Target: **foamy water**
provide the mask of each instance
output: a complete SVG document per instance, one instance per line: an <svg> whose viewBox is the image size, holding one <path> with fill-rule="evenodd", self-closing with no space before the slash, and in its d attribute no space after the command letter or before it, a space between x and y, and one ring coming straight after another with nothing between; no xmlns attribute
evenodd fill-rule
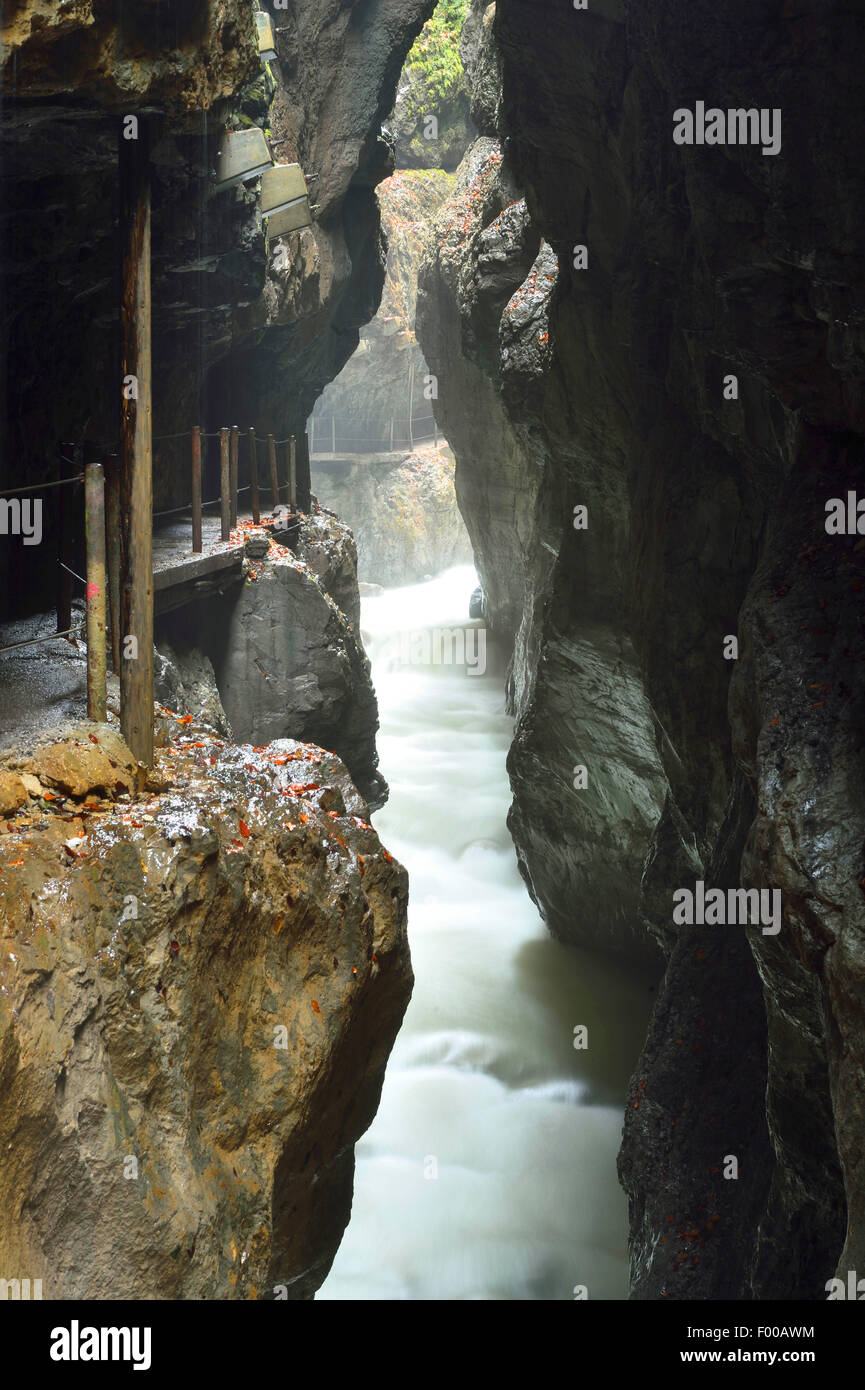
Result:
<svg viewBox="0 0 865 1390"><path fill-rule="evenodd" d="M505 819L511 796L504 764L513 729L504 709L502 672L490 649L487 675L470 675L452 665L400 665L399 654L424 649L393 641L396 632L467 627L468 600L477 581L472 567L458 567L430 581L363 600L362 625L379 698L381 767L390 784L390 801L373 819L384 844L410 871L409 933L416 981L414 994L388 1066L378 1115L358 1146L352 1219L319 1299L572 1299L575 1285L587 1285L589 1299L620 1299L627 1295L626 1200L615 1178L625 1086L643 1038L650 997L644 984L581 951L551 941L521 881ZM574 1027L587 1025L589 1049L574 1050Z"/></svg>

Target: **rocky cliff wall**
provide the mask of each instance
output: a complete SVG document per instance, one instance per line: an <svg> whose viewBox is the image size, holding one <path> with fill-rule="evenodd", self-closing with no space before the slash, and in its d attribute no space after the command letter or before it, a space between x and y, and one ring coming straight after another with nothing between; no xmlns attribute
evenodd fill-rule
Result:
<svg viewBox="0 0 865 1390"><path fill-rule="evenodd" d="M662 12L622 0L599 0L584 11L526 0L474 6L502 75L502 103L477 122L487 137L468 155L421 277L420 338L433 370L441 366L441 422L457 454L457 491L477 553L493 621L515 641L510 690L519 722L510 761L517 854L542 909L557 933L629 954L663 946L668 964L627 1112L621 1171L630 1201L633 1297L824 1298L827 1278L862 1265L861 1077L861 983L863 839L861 552L855 537L826 535L825 501L857 487L863 466L861 180L853 113L864 38L855 16L840 3L799 7L670 3ZM700 879L710 886L781 890L784 923L776 936L736 925L675 929L672 894ZM677 146L672 113L697 103L783 112L781 153L767 156L753 146ZM569 774L577 763L588 771L584 791Z"/></svg>
<svg viewBox="0 0 865 1390"><path fill-rule="evenodd" d="M472 562L471 544L455 498L453 459L446 447L428 444L405 456L354 460L349 458L333 464L317 462L313 480L318 500L334 510L349 525L357 543L357 570L360 581L387 586L415 583L455 565Z"/></svg>
<svg viewBox="0 0 865 1390"><path fill-rule="evenodd" d="M395 447L411 453L409 419L416 419L418 437L432 433L432 407L425 381L428 369L416 338L415 325L418 275L429 223L450 192L453 176L441 169L399 170L378 187L378 196L387 246L384 285L378 310L361 332L359 345L338 375L325 389L315 408L314 452L331 452L333 420L338 448L371 454Z"/></svg>
<svg viewBox="0 0 865 1390"><path fill-rule="evenodd" d="M358 329L377 309L384 263L374 185L393 170L388 148L379 138L380 125L392 104L402 62L435 0L322 0L275 14L278 59L263 80L254 35L253 6L244 0L191 0L182 6L131 0L119 9L87 3L59 8L29 0L3 12L2 31L4 103L0 128L0 316L3 359L15 364L0 385L0 459L6 486L56 477L59 440L113 443L118 435L117 145L120 115L148 110L153 139L153 265L154 465L157 509L188 501L189 431L192 423L253 425L280 438L303 429L313 401L357 346ZM269 126L276 159L302 162L317 206L315 227L266 247L254 184L214 196L211 180L222 128L239 117ZM43 603L53 589L53 567L42 562L56 535L57 511L45 503L45 550L17 546L11 609Z"/></svg>

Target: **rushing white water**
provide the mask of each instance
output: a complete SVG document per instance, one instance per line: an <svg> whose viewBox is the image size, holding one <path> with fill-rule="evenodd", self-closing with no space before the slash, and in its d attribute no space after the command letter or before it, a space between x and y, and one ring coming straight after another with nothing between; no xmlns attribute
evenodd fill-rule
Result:
<svg viewBox="0 0 865 1390"><path fill-rule="evenodd" d="M646 1028L648 988L588 954L552 941L521 882L505 820L510 796L505 764L513 723L505 714L501 668L476 676L452 665L401 665L407 654L423 655L423 630L467 628L468 599L477 581L472 567L460 567L427 582L364 599L362 621L380 705L379 751L391 798L374 820L383 842L408 868L410 877L409 933L416 981L414 995L388 1065L379 1112L358 1146L352 1219L319 1299L572 1299L576 1285L586 1285L589 1299L626 1297L626 1202L615 1177L625 1085ZM574 1049L574 1028L588 1026L588 1049Z"/></svg>

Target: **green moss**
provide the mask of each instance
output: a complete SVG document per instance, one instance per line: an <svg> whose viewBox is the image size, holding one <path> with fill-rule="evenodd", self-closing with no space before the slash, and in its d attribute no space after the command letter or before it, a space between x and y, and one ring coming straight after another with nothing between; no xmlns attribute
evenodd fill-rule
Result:
<svg viewBox="0 0 865 1390"><path fill-rule="evenodd" d="M435 12L420 34L408 56L407 65L421 74L428 92L437 101L445 103L455 98L463 85L463 72L459 52L461 30L470 7L470 0L440 0Z"/></svg>

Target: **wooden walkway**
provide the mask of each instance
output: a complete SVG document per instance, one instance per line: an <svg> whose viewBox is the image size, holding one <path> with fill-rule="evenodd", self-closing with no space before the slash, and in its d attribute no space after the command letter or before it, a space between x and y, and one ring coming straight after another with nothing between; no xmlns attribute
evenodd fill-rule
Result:
<svg viewBox="0 0 865 1390"><path fill-rule="evenodd" d="M244 553L244 541L235 529L233 539L227 542L221 541L221 528L219 515L202 517L202 553L193 553L189 517L183 517L159 527L153 534L153 582L155 610L160 613L169 611L206 595L221 591L240 579ZM253 522L252 511L239 511L238 525ZM275 519L269 513L261 518L261 527L272 529Z"/></svg>

